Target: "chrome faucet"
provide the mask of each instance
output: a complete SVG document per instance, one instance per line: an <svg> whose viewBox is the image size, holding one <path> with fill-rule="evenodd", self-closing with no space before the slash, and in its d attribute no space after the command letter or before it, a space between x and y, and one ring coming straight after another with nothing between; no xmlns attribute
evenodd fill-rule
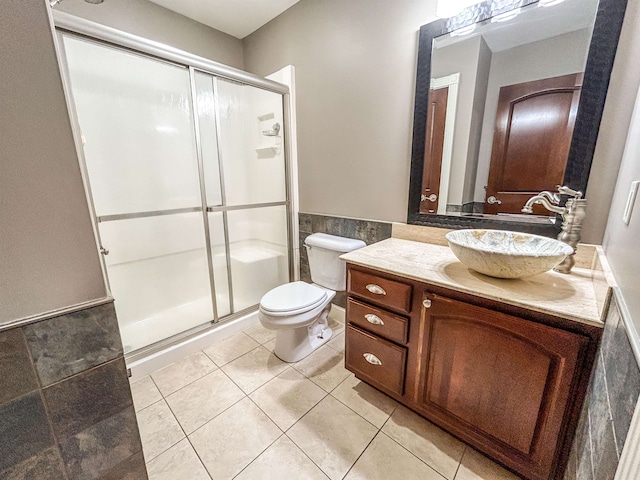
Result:
<svg viewBox="0 0 640 480"><path fill-rule="evenodd" d="M577 246L581 237L581 230L582 222L586 215L586 199L582 198L582 192L576 191L566 186L558 186L558 193L553 193L546 191L541 192L528 200L521 211L524 213L532 213L532 207L536 204L540 204L550 211L561 215L563 220L561 231L557 238L561 241L570 245L573 249L573 253L565 258L565 260L555 267L554 270L563 273L569 273L575 264L574 258ZM561 199L561 195L567 195L570 197L564 206L559 206Z"/></svg>

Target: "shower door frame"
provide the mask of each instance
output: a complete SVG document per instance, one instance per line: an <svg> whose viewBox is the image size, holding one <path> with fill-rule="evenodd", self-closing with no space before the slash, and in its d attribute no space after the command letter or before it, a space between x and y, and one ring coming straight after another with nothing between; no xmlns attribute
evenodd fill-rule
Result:
<svg viewBox="0 0 640 480"><path fill-rule="evenodd" d="M174 48L170 46L124 32L59 11L52 11L56 35L56 46L60 63L60 70L75 142L95 236L103 275L109 296L112 297L105 257L103 253L98 225L101 221L128 218L136 218L177 213L175 209L164 211L114 215L98 217L95 209L80 132L79 122L74 102L63 38L63 34L70 34L78 38L85 38L98 44L108 46L187 69L189 76L190 100L199 178L199 187L201 207L179 209L202 213L205 235L213 313L214 318L210 321L126 354L127 361L132 361L160 351L217 326L244 316L256 310L257 304L227 315L221 319L218 314L211 248L208 213L222 212L224 217L225 243L230 307L233 312L233 292L227 218L227 211L284 206L286 210L287 250L289 281L295 279L294 243L297 219L297 212L293 211L291 168L291 131L290 92L288 86ZM282 95L283 123L283 146L285 177L285 201L215 207L207 206L202 148L196 97L195 72L201 72L212 76L217 101L217 79L222 78ZM216 100L216 140L220 151L220 126ZM225 187L221 176L221 188L224 199ZM218 158L218 166L222 172L222 158Z"/></svg>

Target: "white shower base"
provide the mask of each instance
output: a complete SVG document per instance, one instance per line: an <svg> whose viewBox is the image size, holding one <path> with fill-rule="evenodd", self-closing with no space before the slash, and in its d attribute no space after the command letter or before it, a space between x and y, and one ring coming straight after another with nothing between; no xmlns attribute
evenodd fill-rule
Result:
<svg viewBox="0 0 640 480"><path fill-rule="evenodd" d="M209 297L205 297L170 309L161 311L141 320L120 326L125 354L135 350L171 337L175 335L208 322L203 322L203 318L209 318L211 314L211 301Z"/></svg>
<svg viewBox="0 0 640 480"><path fill-rule="evenodd" d="M249 328L259 323L257 308L256 311L251 312L239 318L225 322L219 325L213 325L207 330L175 344L161 351L132 362L127 362L127 366L131 372L131 381L135 381L185 357L233 335Z"/></svg>

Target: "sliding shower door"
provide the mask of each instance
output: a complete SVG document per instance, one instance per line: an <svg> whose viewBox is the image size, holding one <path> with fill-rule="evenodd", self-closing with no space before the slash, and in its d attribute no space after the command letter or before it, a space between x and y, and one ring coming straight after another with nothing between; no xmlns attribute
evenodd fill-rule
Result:
<svg viewBox="0 0 640 480"><path fill-rule="evenodd" d="M126 352L131 352L255 307L266 291L290 280L289 217L283 137L283 95L218 78L211 74L63 32L62 37L71 88L84 149L84 166L110 287L113 296Z"/></svg>
<svg viewBox="0 0 640 480"><path fill-rule="evenodd" d="M135 350L212 320L213 312L197 156L191 101L189 69L67 35L64 42L75 104L84 144L84 154L103 251L111 290L114 297L125 350Z"/></svg>
<svg viewBox="0 0 640 480"><path fill-rule="evenodd" d="M211 224L215 219L222 222L225 238L212 239L216 290L228 292L229 303L218 302L219 311L225 307L229 313L239 312L256 305L267 291L289 281L289 252L286 179L283 143L283 107L281 95L250 86L217 78L202 72L194 72L200 137L205 178L207 207ZM223 264L226 268L226 278L222 278ZM227 250L221 248L223 240Z"/></svg>

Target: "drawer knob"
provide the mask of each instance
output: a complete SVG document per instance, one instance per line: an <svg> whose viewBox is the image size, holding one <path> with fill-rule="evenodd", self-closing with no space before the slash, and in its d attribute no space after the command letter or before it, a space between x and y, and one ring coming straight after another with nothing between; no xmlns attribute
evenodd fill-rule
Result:
<svg viewBox="0 0 640 480"><path fill-rule="evenodd" d="M382 362L381 361L378 357L371 353L364 353L363 356L367 362L373 365L382 366Z"/></svg>
<svg viewBox="0 0 640 480"><path fill-rule="evenodd" d="M381 287L379 285L373 284L368 284L367 286L366 284L366 289L370 292L377 295L386 295L386 291Z"/></svg>
<svg viewBox="0 0 640 480"><path fill-rule="evenodd" d="M384 324L383 320L381 318L374 314L365 314L365 319L370 323L375 325L379 325L383 326Z"/></svg>
<svg viewBox="0 0 640 480"><path fill-rule="evenodd" d="M423 300L423 306L426 308L430 308L432 305L432 301L428 299L424 299L426 300Z"/></svg>

